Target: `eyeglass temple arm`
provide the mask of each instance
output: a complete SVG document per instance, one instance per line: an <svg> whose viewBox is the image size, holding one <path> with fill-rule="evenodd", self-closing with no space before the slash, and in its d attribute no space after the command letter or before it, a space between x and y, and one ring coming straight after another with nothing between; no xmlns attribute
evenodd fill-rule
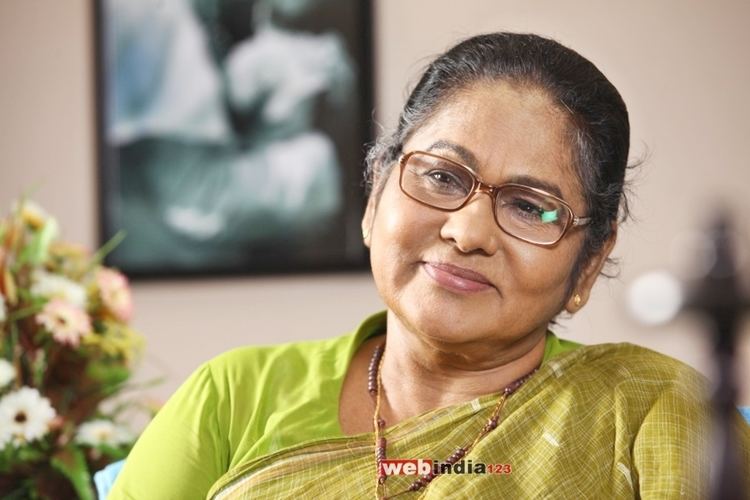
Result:
<svg viewBox="0 0 750 500"><path fill-rule="evenodd" d="M582 226L587 224L591 222L591 217L580 217L574 216L574 217L572 221L572 226Z"/></svg>

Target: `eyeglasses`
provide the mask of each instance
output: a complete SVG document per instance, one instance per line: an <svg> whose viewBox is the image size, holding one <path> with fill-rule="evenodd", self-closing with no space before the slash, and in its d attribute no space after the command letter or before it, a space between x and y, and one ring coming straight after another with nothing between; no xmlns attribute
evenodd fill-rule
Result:
<svg viewBox="0 0 750 500"><path fill-rule="evenodd" d="M444 211L457 211L466 205L476 193L486 193L493 201L493 215L498 226L506 233L523 241L542 246L552 246L559 242L571 227L584 226L590 222L591 217L577 217L567 203L558 197L537 188L511 183L494 186L483 182L466 166L438 155L421 151L413 151L404 154L399 158L400 172L400 187L404 194L421 204Z"/></svg>

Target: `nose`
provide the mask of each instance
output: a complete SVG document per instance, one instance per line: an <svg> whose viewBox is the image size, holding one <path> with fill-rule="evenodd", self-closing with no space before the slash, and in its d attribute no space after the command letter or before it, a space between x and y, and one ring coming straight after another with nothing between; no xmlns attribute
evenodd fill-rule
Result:
<svg viewBox="0 0 750 500"><path fill-rule="evenodd" d="M469 202L459 210L447 213L447 218L441 228L440 234L443 239L450 242L462 253L470 253L479 251L487 255L494 255L498 250L500 229L495 222L493 213L492 198L486 193L478 191Z"/></svg>

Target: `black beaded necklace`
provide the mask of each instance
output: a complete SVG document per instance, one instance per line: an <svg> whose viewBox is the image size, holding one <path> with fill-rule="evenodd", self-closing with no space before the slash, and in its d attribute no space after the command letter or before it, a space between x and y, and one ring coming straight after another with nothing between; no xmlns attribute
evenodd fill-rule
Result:
<svg viewBox="0 0 750 500"><path fill-rule="evenodd" d="M376 479L376 500L387 500L411 492L415 492L425 487L440 474L443 467L433 468L429 473L422 475L406 489L391 496L385 496L385 484L387 477L381 469L381 464L386 457L387 439L382 435L387 422L380 416L381 396L382 392L381 369L385 344L379 344L374 351L368 367L368 392L375 402L375 408L373 418L373 425L375 436ZM537 368L505 387L488 420L472 443L458 448L441 464L453 465L470 452L477 443L498 426L500 414L508 397L519 388L536 372Z"/></svg>

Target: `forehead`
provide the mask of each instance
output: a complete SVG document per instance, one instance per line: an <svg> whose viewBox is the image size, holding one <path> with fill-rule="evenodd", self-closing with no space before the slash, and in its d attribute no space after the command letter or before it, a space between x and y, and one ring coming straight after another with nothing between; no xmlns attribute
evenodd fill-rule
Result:
<svg viewBox="0 0 750 500"><path fill-rule="evenodd" d="M568 113L554 102L547 93L535 87L513 85L506 82L479 83L454 95L427 120L410 138L405 145L404 152L417 149L432 151L458 160L470 167L486 182L493 184L515 182L519 179L537 180L540 187L553 185L564 199L572 202L582 198L571 154L569 135L571 124Z"/></svg>

